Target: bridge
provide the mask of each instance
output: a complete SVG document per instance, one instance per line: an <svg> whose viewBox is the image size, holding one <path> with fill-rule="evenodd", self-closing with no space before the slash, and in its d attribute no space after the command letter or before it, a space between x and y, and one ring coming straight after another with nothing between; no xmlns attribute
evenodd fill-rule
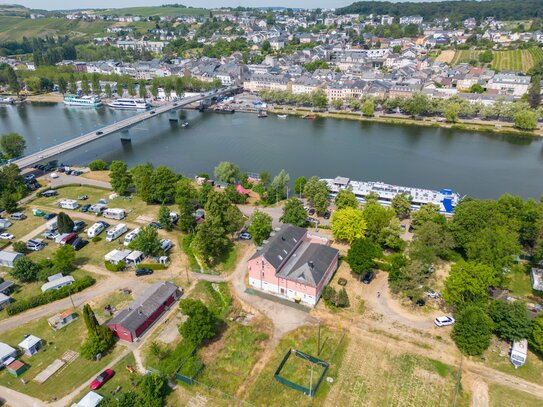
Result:
<svg viewBox="0 0 543 407"><path fill-rule="evenodd" d="M88 133L32 154L11 161L11 163L16 165L21 169L29 167L53 157L112 134L119 131L126 130L135 125L168 112L172 112L194 103L209 99L234 93L238 91L239 87L230 87L228 88L206 92L201 94L165 104L161 106L153 108L144 112L92 131Z"/></svg>

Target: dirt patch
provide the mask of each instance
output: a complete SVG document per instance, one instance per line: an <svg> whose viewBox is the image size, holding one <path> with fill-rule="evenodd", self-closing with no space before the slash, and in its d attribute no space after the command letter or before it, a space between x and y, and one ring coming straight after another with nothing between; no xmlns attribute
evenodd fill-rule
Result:
<svg viewBox="0 0 543 407"><path fill-rule="evenodd" d="M430 382L442 384L444 383L444 379L442 377L435 373L419 367L415 367L414 374L418 377L427 382Z"/></svg>
<svg viewBox="0 0 543 407"><path fill-rule="evenodd" d="M436 58L436 62L451 63L455 56L455 52L456 53L454 50L443 50L440 55Z"/></svg>
<svg viewBox="0 0 543 407"><path fill-rule="evenodd" d="M88 171L81 175L82 177L103 182L110 182L109 171Z"/></svg>
<svg viewBox="0 0 543 407"><path fill-rule="evenodd" d="M462 376L462 387L469 391L471 395L470 402L470 407L487 407L490 405L489 398L489 391L488 384L483 380L481 378L469 373L464 373Z"/></svg>

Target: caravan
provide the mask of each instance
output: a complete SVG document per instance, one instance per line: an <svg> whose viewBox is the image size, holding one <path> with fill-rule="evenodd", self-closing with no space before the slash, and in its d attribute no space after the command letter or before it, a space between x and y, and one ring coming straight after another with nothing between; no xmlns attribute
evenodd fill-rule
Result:
<svg viewBox="0 0 543 407"><path fill-rule="evenodd" d="M65 209L70 209L74 210L78 208L79 206L78 202L76 200L70 199L64 199L59 202L59 207Z"/></svg>
<svg viewBox="0 0 543 407"><path fill-rule="evenodd" d="M88 229L87 234L89 238L93 238L99 235L105 228L104 224L100 222L94 224Z"/></svg>
<svg viewBox="0 0 543 407"><path fill-rule="evenodd" d="M526 361L527 357L528 344L526 339L519 340L514 340L510 356L510 360L513 365L517 368L524 365Z"/></svg>
<svg viewBox="0 0 543 407"><path fill-rule="evenodd" d="M106 218L121 220L126 216L124 209L118 208L111 208L104 210L103 215Z"/></svg>
<svg viewBox="0 0 543 407"><path fill-rule="evenodd" d="M127 234L124 239L124 246L128 246L133 239L138 235L141 230L140 228L137 228Z"/></svg>
<svg viewBox="0 0 543 407"><path fill-rule="evenodd" d="M121 223L108 230L106 240L107 242L111 242L115 240L128 231L127 227L126 225Z"/></svg>

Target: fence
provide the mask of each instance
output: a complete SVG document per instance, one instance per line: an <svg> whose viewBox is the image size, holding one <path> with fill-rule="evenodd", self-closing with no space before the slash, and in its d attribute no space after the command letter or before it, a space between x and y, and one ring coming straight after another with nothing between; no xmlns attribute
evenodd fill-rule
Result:
<svg viewBox="0 0 543 407"><path fill-rule="evenodd" d="M176 379L188 384L191 385L193 384L195 379L203 369L206 365L198 359L194 357L198 349L198 345L196 345L191 352L189 357L180 365L175 375ZM195 372L190 376L179 373L181 370L187 366L187 363L189 363L193 366L190 367L196 367ZM197 362L195 366L194 362Z"/></svg>
<svg viewBox="0 0 543 407"><path fill-rule="evenodd" d="M291 348L285 355L283 359L274 374L274 378L280 383L305 394L313 397L318 389L329 367L329 363L300 351ZM305 387L281 376L281 372L293 352L296 357L304 359L323 368L322 372L314 386L311 381L310 387Z"/></svg>

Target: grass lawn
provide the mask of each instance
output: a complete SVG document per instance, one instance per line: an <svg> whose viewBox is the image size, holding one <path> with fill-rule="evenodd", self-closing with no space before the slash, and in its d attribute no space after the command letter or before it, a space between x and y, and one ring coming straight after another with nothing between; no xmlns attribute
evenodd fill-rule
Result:
<svg viewBox="0 0 543 407"><path fill-rule="evenodd" d="M105 306L109 304L114 307L118 312L134 300L132 294L125 294L122 292L118 291L112 293L107 296L103 297L96 301L93 301L92 305L91 305L97 317L102 324L111 317L105 313Z"/></svg>
<svg viewBox="0 0 543 407"><path fill-rule="evenodd" d="M274 373L288 349L294 348L308 354L319 358L331 364L326 375L336 380L341 367L348 342L346 335L341 342L342 332L325 327L321 327L321 353L317 356L317 332L315 327L306 327L296 330L283 337L273 352L270 359L251 385L247 394L244 398L255 405L294 406L326 405L325 400L333 384L323 380L314 398L310 398L301 392L292 389L277 382L274 377ZM309 387L309 380L304 384L302 378L298 377L297 383ZM341 404L328 404L332 405L343 405Z"/></svg>
<svg viewBox="0 0 543 407"><path fill-rule="evenodd" d="M28 217L26 219L19 221L12 220L12 225L5 231L12 234L16 237L13 240L13 242L21 240L24 236L32 232L33 230L46 223L47 221L42 218L38 216L34 216L31 211L28 207L23 207L18 209ZM8 242L0 241L0 245Z"/></svg>
<svg viewBox="0 0 543 407"><path fill-rule="evenodd" d="M402 351L400 342L389 340L378 343L369 340L352 337L350 341L339 376L335 382L325 405L350 406L448 406L452 404L457 381L457 369L441 362ZM465 394L461 393L456 400L458 405L467 405Z"/></svg>
<svg viewBox="0 0 543 407"><path fill-rule="evenodd" d="M483 51L475 50L458 50L460 51L456 51L456 53L452 61L452 65L454 65L465 62L468 62L473 59L478 61L478 58L479 54Z"/></svg>
<svg viewBox="0 0 543 407"><path fill-rule="evenodd" d="M508 353L506 351L504 356L500 357L500 351L493 351L497 349L492 344L484 354L486 360L480 362L489 367L513 376L519 377L526 380L536 383L543 383L543 361L534 353L529 351L525 365L516 369L510 361Z"/></svg>
<svg viewBox="0 0 543 407"><path fill-rule="evenodd" d="M507 276L507 288L511 291L511 295L525 297L531 295L533 291L531 286L530 271L530 267L520 264L518 264L511 267L511 272Z"/></svg>
<svg viewBox="0 0 543 407"><path fill-rule="evenodd" d="M136 379L140 377L137 373L130 373L126 368L126 366L130 366L135 367L136 365L133 353L130 353L111 368L115 373L112 379L111 379L96 392L105 397L113 392L119 385L121 392L124 392L132 390L137 390L137 383ZM73 399L74 403L78 401L88 393L86 389Z"/></svg>
<svg viewBox="0 0 543 407"><path fill-rule="evenodd" d="M502 71L505 70L511 70L525 72L529 70L538 60L543 59L543 51L539 48L532 48L534 49L518 50L514 50L492 51L494 57L491 64L492 68ZM468 62L473 59L478 61L479 54L483 51L480 50L457 50L451 64L453 65L465 62Z"/></svg>
<svg viewBox="0 0 543 407"><path fill-rule="evenodd" d="M538 407L543 404L543 400L539 399L532 395L521 391L512 389L509 387L497 384L489 384L489 395L490 407L516 407L520 406L525 407Z"/></svg>
<svg viewBox="0 0 543 407"><path fill-rule="evenodd" d="M50 400L54 397L60 398L70 393L85 381L97 374L113 359L123 350L120 346L116 346L111 353L102 358L99 362L86 360L80 356L73 362L67 365L43 384L36 383L31 380L57 358L61 358L65 352L69 350L79 352L80 347L87 334L82 317L56 333L49 326L45 318L23 325L13 330L0 333L0 341L15 347L24 339L24 334L32 334L41 338L46 342L45 349L30 357L23 355L20 359L30 367L20 378L13 377L5 370L0 373L0 384L20 392L45 400ZM26 385L21 382L21 377L27 381Z"/></svg>
<svg viewBox="0 0 543 407"><path fill-rule="evenodd" d="M224 318L230 309L232 301L227 283L213 283L201 280L197 282L195 287L190 294L190 298L199 299L219 318Z"/></svg>

